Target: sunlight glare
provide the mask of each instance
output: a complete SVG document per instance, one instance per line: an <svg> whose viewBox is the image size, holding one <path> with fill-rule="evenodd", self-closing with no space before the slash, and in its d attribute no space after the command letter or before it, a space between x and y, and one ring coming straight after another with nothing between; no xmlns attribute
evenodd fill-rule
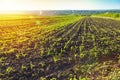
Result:
<svg viewBox="0 0 120 80"><path fill-rule="evenodd" d="M12 1L10 0L3 0L2 3L2 9L3 11L7 11L14 10L17 5L16 4L13 0Z"/></svg>

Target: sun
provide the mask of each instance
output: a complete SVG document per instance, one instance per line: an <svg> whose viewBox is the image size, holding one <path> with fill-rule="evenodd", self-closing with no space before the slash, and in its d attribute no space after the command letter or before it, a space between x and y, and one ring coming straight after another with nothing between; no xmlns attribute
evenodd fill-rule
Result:
<svg viewBox="0 0 120 80"><path fill-rule="evenodd" d="M0 14L20 14L25 12L19 11L23 9L23 5L21 4L16 0L2 0L1 2L0 0L1 5L0 6Z"/></svg>
<svg viewBox="0 0 120 80"><path fill-rule="evenodd" d="M20 12L18 11L25 11L34 10L38 10L38 8L41 7L42 7L42 6L38 4L39 3L34 1L34 0L0 0L0 13L12 13L14 11L15 12L16 11ZM37 6L39 5L39 7Z"/></svg>
<svg viewBox="0 0 120 80"><path fill-rule="evenodd" d="M3 0L2 3L1 7L2 5L2 10L5 11L15 10L16 8L17 7L18 7L15 1L16 0Z"/></svg>

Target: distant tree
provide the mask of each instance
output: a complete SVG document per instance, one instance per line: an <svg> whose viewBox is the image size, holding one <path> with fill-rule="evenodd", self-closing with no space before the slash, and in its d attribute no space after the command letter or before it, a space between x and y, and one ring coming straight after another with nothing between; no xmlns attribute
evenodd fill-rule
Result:
<svg viewBox="0 0 120 80"><path fill-rule="evenodd" d="M116 13L117 14L114 14L115 19L116 18L120 17L120 14Z"/></svg>

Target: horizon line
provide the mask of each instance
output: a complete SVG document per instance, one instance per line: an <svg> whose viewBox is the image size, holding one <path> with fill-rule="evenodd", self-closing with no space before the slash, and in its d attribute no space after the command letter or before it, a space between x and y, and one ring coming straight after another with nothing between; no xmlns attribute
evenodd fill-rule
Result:
<svg viewBox="0 0 120 80"><path fill-rule="evenodd" d="M50 10L48 11L59 10L120 10L120 9L43 9L39 10L35 9L37 10L0 10L0 13L2 11L6 12L11 11L40 11L44 10L45 11Z"/></svg>

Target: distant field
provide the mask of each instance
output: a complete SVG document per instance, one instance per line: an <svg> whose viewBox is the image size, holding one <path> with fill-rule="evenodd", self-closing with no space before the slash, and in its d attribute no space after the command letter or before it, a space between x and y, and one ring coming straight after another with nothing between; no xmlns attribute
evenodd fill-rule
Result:
<svg viewBox="0 0 120 80"><path fill-rule="evenodd" d="M99 18L87 16L73 15L54 16L50 16L20 15L8 15L6 16L0 15L1 19L0 20L0 79L3 80L119 80L120 78L120 21L112 20L114 19Z"/></svg>
<svg viewBox="0 0 120 80"><path fill-rule="evenodd" d="M106 18L111 19L120 20L120 13L115 13L105 12L107 13L97 14L91 15L94 17Z"/></svg>

